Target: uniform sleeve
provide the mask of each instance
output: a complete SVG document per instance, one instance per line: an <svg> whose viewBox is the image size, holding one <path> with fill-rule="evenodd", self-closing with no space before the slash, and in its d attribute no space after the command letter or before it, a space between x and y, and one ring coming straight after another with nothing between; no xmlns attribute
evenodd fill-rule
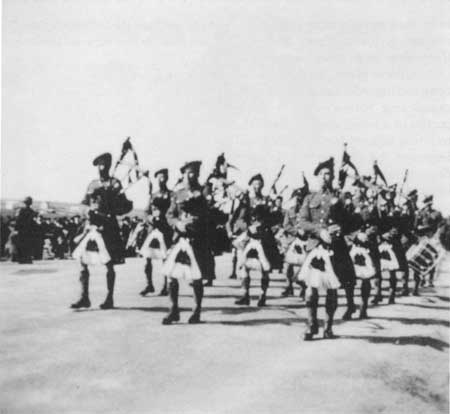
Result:
<svg viewBox="0 0 450 414"><path fill-rule="evenodd" d="M295 236L297 232L297 229L295 223L295 214L292 210L287 210L284 217L283 223L283 227L286 233L291 234L289 235Z"/></svg>
<svg viewBox="0 0 450 414"><path fill-rule="evenodd" d="M318 223L314 223L311 216L309 206L312 197L313 196L309 195L305 197L299 213L298 227L306 232L310 233L319 238L320 231L322 230L322 226Z"/></svg>
<svg viewBox="0 0 450 414"><path fill-rule="evenodd" d="M173 193L171 195L170 205L167 211L166 216L168 223L173 227L174 227L176 223L179 216L179 214L176 195L177 194Z"/></svg>

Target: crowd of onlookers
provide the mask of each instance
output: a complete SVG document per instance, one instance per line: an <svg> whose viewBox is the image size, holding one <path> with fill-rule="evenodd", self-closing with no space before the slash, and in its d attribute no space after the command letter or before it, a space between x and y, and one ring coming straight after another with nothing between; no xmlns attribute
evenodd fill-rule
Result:
<svg viewBox="0 0 450 414"><path fill-rule="evenodd" d="M69 259L75 247L74 239L83 224L83 220L78 214L70 217L46 217L40 214L36 214L29 229L28 234L32 258L36 260L61 259ZM0 249L0 255L3 260L19 261L18 242L18 232L16 226L16 217L12 216L0 216L0 240L1 244ZM129 237L131 233L142 220L137 217L123 217L119 222L124 246L126 246ZM129 248L126 253L129 257L135 255L135 249Z"/></svg>

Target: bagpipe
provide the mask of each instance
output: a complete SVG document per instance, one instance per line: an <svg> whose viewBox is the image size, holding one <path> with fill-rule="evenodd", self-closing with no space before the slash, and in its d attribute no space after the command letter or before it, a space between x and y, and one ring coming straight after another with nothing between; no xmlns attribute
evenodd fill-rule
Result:
<svg viewBox="0 0 450 414"><path fill-rule="evenodd" d="M75 237L74 241L77 245L72 254L72 257L78 260L83 264L90 265L106 264L111 261L111 258L106 247L103 237L97 226L91 224L87 224L84 229L83 233Z"/></svg>
<svg viewBox="0 0 450 414"><path fill-rule="evenodd" d="M323 242L319 242L319 244L312 250L308 253L302 266L298 274L297 278L299 282L304 282L310 288L315 288L320 290L337 289L340 287L340 283L334 271L331 259L334 253L333 252L328 245Z"/></svg>
<svg viewBox="0 0 450 414"><path fill-rule="evenodd" d="M131 142L131 138L127 137L125 141L123 142L120 155L114 167L111 175L119 180L122 185L121 193L126 192L131 187L137 183L140 179L145 178L149 179L149 170L144 170L140 165L137 153Z"/></svg>

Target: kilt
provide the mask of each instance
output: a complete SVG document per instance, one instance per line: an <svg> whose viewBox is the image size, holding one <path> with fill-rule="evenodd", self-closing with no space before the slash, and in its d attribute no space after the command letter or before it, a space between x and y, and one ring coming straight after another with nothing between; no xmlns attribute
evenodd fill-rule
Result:
<svg viewBox="0 0 450 414"><path fill-rule="evenodd" d="M333 251L333 255L331 257L331 262L335 273L340 283L343 288L350 287L354 286L356 282L356 276L354 267L353 262L350 256L348 246L343 236L342 236L332 241L331 250Z"/></svg>
<svg viewBox="0 0 450 414"><path fill-rule="evenodd" d="M361 246L353 245L350 251L350 255L353 261L356 277L362 279L370 279L376 275L376 270L371 257L369 249Z"/></svg>
<svg viewBox="0 0 450 414"><path fill-rule="evenodd" d="M323 246L319 245L308 254L302 267L297 277L299 281L303 282L310 288L315 288L320 290L337 289L340 287L340 283L334 271L331 260L333 252L324 248Z"/></svg>

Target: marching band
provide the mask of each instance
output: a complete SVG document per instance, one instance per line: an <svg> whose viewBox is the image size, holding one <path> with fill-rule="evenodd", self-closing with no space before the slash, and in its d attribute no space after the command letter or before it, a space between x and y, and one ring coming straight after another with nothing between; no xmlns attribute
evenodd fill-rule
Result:
<svg viewBox="0 0 450 414"><path fill-rule="evenodd" d="M161 271L165 281L159 296L169 295L170 308L162 323L168 325L181 320L178 305L179 284L184 280L193 287L194 307L188 323L200 323L204 287L213 286L215 277L215 256L229 251L233 268L230 279L240 279L243 293L234 303L238 306L249 306L251 281L259 278L260 292L257 306L265 307L272 272L284 272L287 285L281 297L293 296L295 284L300 286L300 300L305 300L308 316L308 325L303 340L310 340L319 333L318 306L320 293L325 294L325 311L324 338L334 338L333 322L338 303L338 289L345 290L346 308L343 320L351 320L357 309L354 300L355 285L361 285L361 303L358 318L368 318L369 298L374 287L374 293L371 303L375 305L383 301L382 280L387 274L389 282L389 304L396 303L398 277L402 283L400 295L409 295L410 274L414 281L413 295L418 295L420 285L428 282L432 287L437 264L443 252L441 232L444 222L441 214L433 208L433 196L424 197L424 208L418 209L418 193L415 189L404 196L403 191L407 173L400 190L388 184L376 161L373 176L361 176L352 162L345 146L336 187L334 157L319 163L314 172L320 185L317 191L311 191L304 175L302 184L292 192L290 209L283 210L283 195L275 189L284 167L283 166L267 196L264 192L264 179L260 173L251 177L246 191L228 179L228 169L235 167L227 162L224 153L218 156L214 169L203 186L199 182L201 161L188 162L180 168L181 177L172 191L167 186L169 172L164 167L154 173L158 188L154 192L148 171L143 172L131 142L128 138L123 146L121 155L111 176L112 155L108 153L98 156L93 163L98 169L100 178L91 182L83 202L88 208L87 218L77 238L73 256L81 262L81 298L70 306L75 309L90 307L88 265L101 264L106 265L107 295L101 309L114 308L113 298L115 275L114 265L124 263L125 248L131 248L145 259L144 271L146 284L140 294L144 296L155 292L153 281L154 260L162 262ZM145 177L149 180L149 202L144 223L129 234L126 247L122 244L117 217L130 212L133 204L126 197L124 188ZM119 179L112 176L120 164L129 166L126 178ZM134 161L127 164L124 160L130 152Z"/></svg>

